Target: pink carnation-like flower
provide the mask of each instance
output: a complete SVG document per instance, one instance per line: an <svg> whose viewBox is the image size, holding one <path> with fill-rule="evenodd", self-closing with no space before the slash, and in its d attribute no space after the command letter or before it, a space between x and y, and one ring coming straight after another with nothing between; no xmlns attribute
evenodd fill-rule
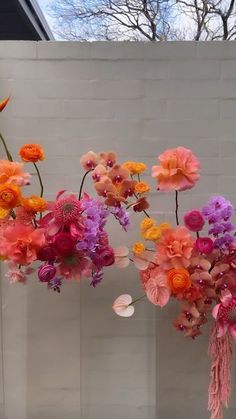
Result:
<svg viewBox="0 0 236 419"><path fill-rule="evenodd" d="M23 163L13 162L11 162L7 160L0 160L0 184L2 184L6 183L15 185L20 186L22 186L30 184L30 180L31 176L29 173L24 173L23 168L24 167Z"/></svg>
<svg viewBox="0 0 236 419"><path fill-rule="evenodd" d="M171 294L171 292L167 284L167 277L165 272L159 267L156 267L152 269L148 269L145 273L141 274L141 278L143 275L143 282L145 289L147 297L153 304L161 307L165 306L168 302Z"/></svg>
<svg viewBox="0 0 236 419"><path fill-rule="evenodd" d="M184 215L184 223L185 225L190 231L197 232L201 231L205 223L205 221L202 214L199 210L191 210Z"/></svg>
<svg viewBox="0 0 236 419"><path fill-rule="evenodd" d="M167 150L159 156L160 166L152 166L152 176L157 179L158 189L162 191L170 191L174 190L181 191L191 189L199 179L199 175L200 163L192 151L183 147L177 147L179 148L171 149Z"/></svg>
<svg viewBox="0 0 236 419"><path fill-rule="evenodd" d="M212 313L213 317L216 319L218 327L218 337L223 337L228 331L232 337L236 340L236 297L233 297L229 290L225 290L227 291L222 292L221 302L214 307Z"/></svg>
<svg viewBox="0 0 236 419"><path fill-rule="evenodd" d="M169 229L164 231L161 237L157 243L156 250L157 248L156 256L156 260L158 264L162 266L163 269L168 270L174 268L184 268L188 267L190 263L190 259L192 254L194 242L187 228L183 226L180 226L175 229Z"/></svg>
<svg viewBox="0 0 236 419"><path fill-rule="evenodd" d="M214 243L211 238L207 237L201 237L196 240L195 245L196 249L201 253L206 254L210 254L212 251L214 247Z"/></svg>
<svg viewBox="0 0 236 419"><path fill-rule="evenodd" d="M29 264L37 259L37 253L41 247L45 244L45 240L44 229L36 229L31 225L26 225L16 222L6 228L3 234L3 239L1 243L1 248L0 253L6 257L17 263L24 265L28 265Z"/></svg>

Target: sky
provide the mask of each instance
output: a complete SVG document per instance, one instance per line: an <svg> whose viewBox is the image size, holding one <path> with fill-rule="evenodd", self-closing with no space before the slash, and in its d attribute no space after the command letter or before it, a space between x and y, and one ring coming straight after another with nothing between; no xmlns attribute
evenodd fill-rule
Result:
<svg viewBox="0 0 236 419"><path fill-rule="evenodd" d="M48 6L52 5L54 1L55 0L37 0L38 3L42 11L43 12L46 19L52 31L53 31L53 26L55 26L55 25L52 18L49 14L48 10Z"/></svg>

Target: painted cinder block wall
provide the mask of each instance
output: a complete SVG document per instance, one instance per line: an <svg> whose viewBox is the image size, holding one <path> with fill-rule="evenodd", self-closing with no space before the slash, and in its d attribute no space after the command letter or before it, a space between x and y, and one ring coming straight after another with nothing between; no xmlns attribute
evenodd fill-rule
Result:
<svg viewBox="0 0 236 419"><path fill-rule="evenodd" d="M14 155L23 142L38 141L46 150L47 159L39 165L45 182L46 198L53 199L58 189L78 190L82 172L79 165L79 156L88 150L115 150L121 160L133 159L142 160L150 166L156 162L156 156L166 148L181 145L191 148L202 161L202 177L195 190L181 194L180 212L202 205L211 193L220 193L236 202L236 47L235 43L124 43L0 42L0 98L10 94L12 98L7 108L0 116L0 127ZM10 286L2 273L1 277L0 390L1 419L134 419L206 419L210 416L206 413L208 376L207 334L194 342L186 340L172 329L171 320L178 312L175 304L159 311L144 301L138 306L134 318L128 320L117 318L111 311L111 301L122 292L131 293L134 297L142 293L135 268L130 267L125 271L109 270L103 283L94 291L85 280L80 283L66 283L60 296L50 292L34 278L25 286ZM173 220L173 196L153 193L150 197L153 213L159 221L169 219ZM129 243L138 238L137 229L140 217L133 217L133 228L128 236L121 232L115 222L109 226L114 237L113 244ZM236 392L225 418L234 419L236 411ZM38 187L36 178L30 166L33 179L31 191Z"/></svg>

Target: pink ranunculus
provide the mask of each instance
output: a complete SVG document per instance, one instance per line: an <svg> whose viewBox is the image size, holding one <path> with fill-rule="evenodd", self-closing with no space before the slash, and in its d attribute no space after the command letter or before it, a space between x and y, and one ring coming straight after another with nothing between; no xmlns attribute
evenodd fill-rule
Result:
<svg viewBox="0 0 236 419"><path fill-rule="evenodd" d="M184 215L184 223L185 225L190 231L197 232L201 231L205 223L205 221L202 214L199 210L191 210Z"/></svg>
<svg viewBox="0 0 236 419"><path fill-rule="evenodd" d="M100 252L99 253L99 258L102 264L102 266L110 266L115 263L115 258L113 248L110 246L109 246L105 248Z"/></svg>
<svg viewBox="0 0 236 419"><path fill-rule="evenodd" d="M71 254L72 253L75 246L75 239L68 233L64 232L56 234L53 238L53 243L56 253L62 256L67 256Z"/></svg>
<svg viewBox="0 0 236 419"><path fill-rule="evenodd" d="M196 249L201 253L206 254L210 254L212 251L214 247L214 243L211 238L207 237L201 237L196 240L195 245Z"/></svg>
<svg viewBox="0 0 236 419"><path fill-rule="evenodd" d="M15 262L23 265L27 265L36 260L39 249L43 247L45 243L45 239L44 230L40 228L36 229L31 225L26 225L16 222L6 228L3 234L3 239L1 243L1 249L4 249L4 255L8 258Z"/></svg>
<svg viewBox="0 0 236 419"><path fill-rule="evenodd" d="M23 163L15 162L11 162L7 160L0 160L0 184L2 184L6 183L15 185L20 186L29 185L30 183L31 176L29 173L25 173L23 170Z"/></svg>
<svg viewBox="0 0 236 419"><path fill-rule="evenodd" d="M174 268L187 268L190 263L190 259L192 255L194 241L190 234L188 229L184 226L180 226L175 229L168 229L163 232L161 237L157 243L156 249L157 249L155 262L160 265L161 265L163 269L168 270Z"/></svg>
<svg viewBox="0 0 236 419"><path fill-rule="evenodd" d="M161 307L165 306L168 302L171 294L171 292L167 284L167 278L165 272L162 271L161 268L157 267L149 270L149 278L147 282L145 284L145 289L147 297L154 305L157 305Z"/></svg>
<svg viewBox="0 0 236 419"><path fill-rule="evenodd" d="M199 175L200 163L192 151L183 147L177 147L179 148L171 149L167 150L159 156L160 166L152 166L152 176L157 179L158 189L162 191L171 191L175 190L180 191L191 189L199 179Z"/></svg>

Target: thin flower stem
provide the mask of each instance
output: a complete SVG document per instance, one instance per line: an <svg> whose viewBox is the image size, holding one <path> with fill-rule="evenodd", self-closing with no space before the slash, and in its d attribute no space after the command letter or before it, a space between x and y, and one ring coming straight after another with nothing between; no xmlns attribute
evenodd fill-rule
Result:
<svg viewBox="0 0 236 419"><path fill-rule="evenodd" d="M178 210L179 206L178 201L178 192L176 189L175 194L175 214L177 227L179 225Z"/></svg>
<svg viewBox="0 0 236 419"><path fill-rule="evenodd" d="M196 233L197 238L201 237L200 236L198 230Z"/></svg>
<svg viewBox="0 0 236 419"><path fill-rule="evenodd" d="M79 200L81 199L83 188L85 180L87 176L92 170L88 170L87 173L86 171L82 179L80 188L79 193Z"/></svg>
<svg viewBox="0 0 236 419"><path fill-rule="evenodd" d="M5 141L1 133L0 134L0 139L2 143L6 153L8 159L11 163L13 160L13 159L9 151Z"/></svg>
<svg viewBox="0 0 236 419"><path fill-rule="evenodd" d="M37 173L40 185L41 190L40 193L40 197L43 197L44 188L41 176L38 168L36 164L37 163L33 163Z"/></svg>
<svg viewBox="0 0 236 419"><path fill-rule="evenodd" d="M140 174L138 174L138 181L141 182Z"/></svg>
<svg viewBox="0 0 236 419"><path fill-rule="evenodd" d="M136 299L129 304L130 305L132 305L136 303L146 297L146 294Z"/></svg>

